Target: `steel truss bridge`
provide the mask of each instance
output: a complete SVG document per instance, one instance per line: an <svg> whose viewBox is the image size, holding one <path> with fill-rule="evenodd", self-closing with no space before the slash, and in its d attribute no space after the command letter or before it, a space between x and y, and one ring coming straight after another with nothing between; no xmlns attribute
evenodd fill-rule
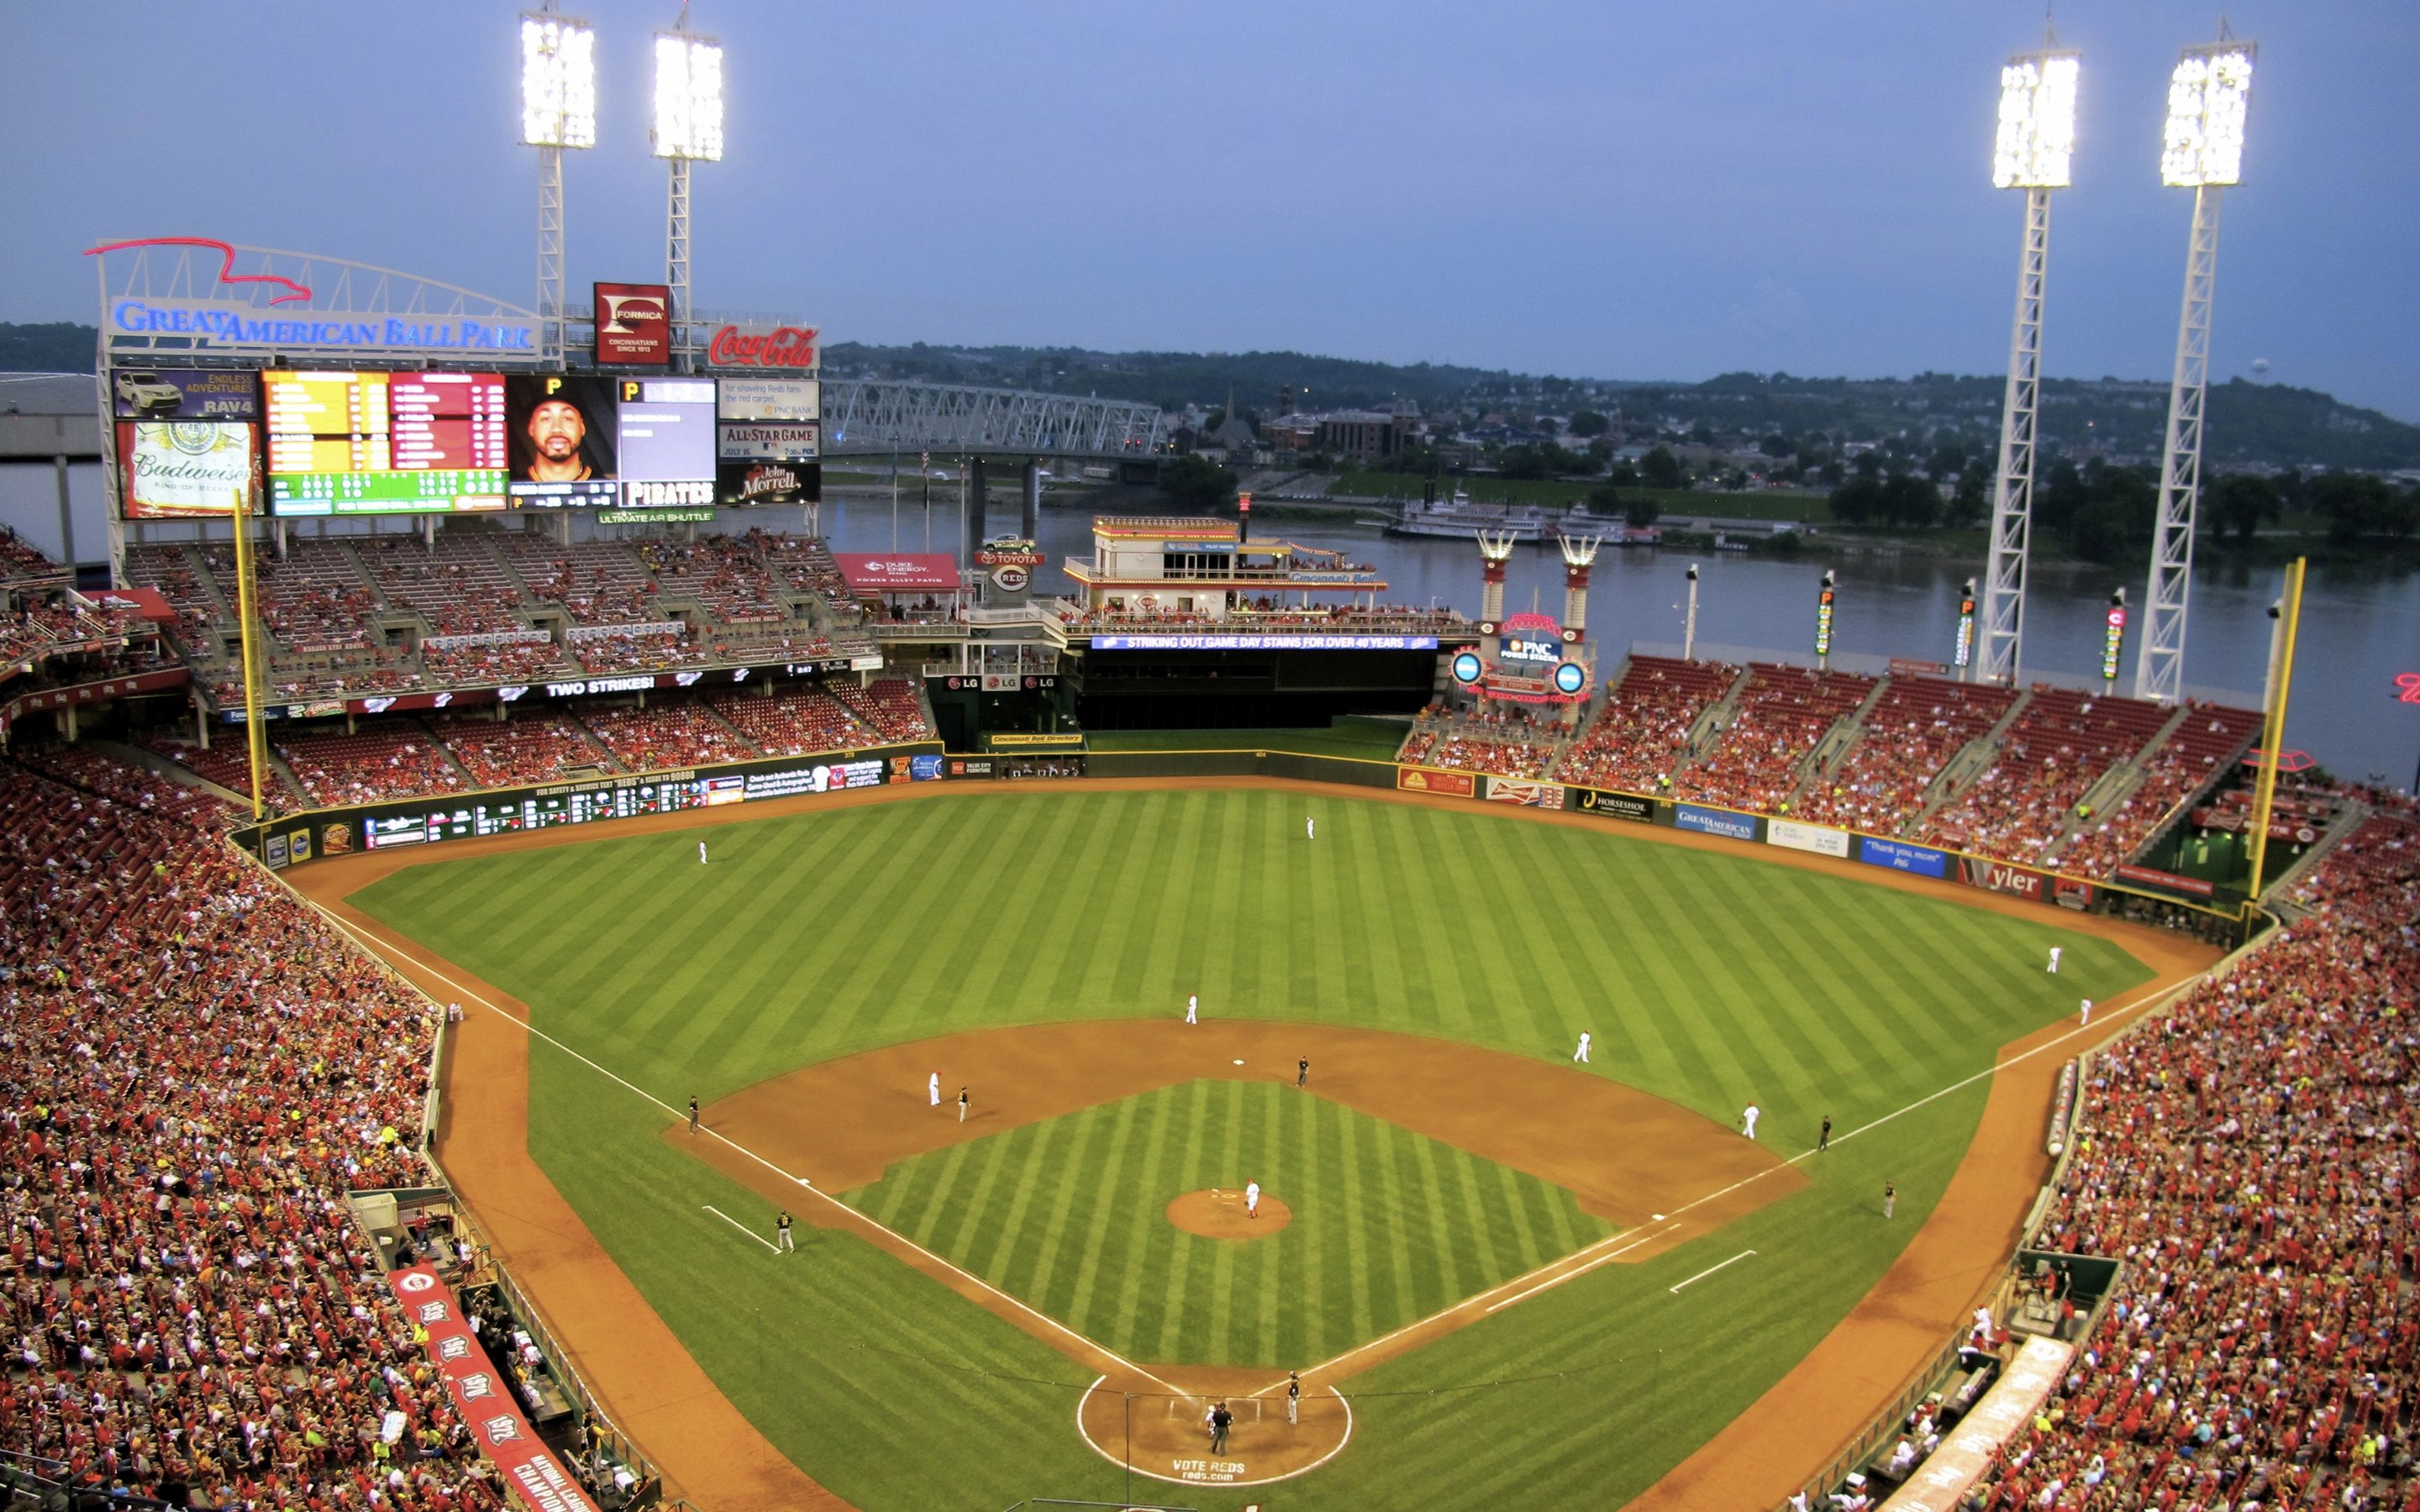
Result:
<svg viewBox="0 0 2420 1512"><path fill-rule="evenodd" d="M1164 414L1154 405L1031 392L919 382L869 379L825 379L820 396L825 456L931 453L934 456L1001 454L1026 456L1092 456L1141 461L1155 459L1166 439Z"/></svg>

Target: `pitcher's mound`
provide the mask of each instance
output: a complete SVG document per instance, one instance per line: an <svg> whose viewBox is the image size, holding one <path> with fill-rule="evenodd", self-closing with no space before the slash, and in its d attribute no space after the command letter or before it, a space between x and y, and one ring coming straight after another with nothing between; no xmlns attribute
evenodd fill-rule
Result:
<svg viewBox="0 0 2420 1512"><path fill-rule="evenodd" d="M1165 1210L1169 1222L1190 1234L1218 1239L1243 1240L1264 1238L1288 1227L1293 1216L1287 1204L1264 1192L1260 1198L1258 1218L1247 1217L1242 1188L1196 1191L1177 1196Z"/></svg>

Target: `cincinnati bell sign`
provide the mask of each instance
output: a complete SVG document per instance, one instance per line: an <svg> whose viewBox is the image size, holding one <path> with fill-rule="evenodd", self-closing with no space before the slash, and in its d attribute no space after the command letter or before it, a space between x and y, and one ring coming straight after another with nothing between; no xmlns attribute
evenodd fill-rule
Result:
<svg viewBox="0 0 2420 1512"><path fill-rule="evenodd" d="M724 326L716 331L707 347L707 361L710 366L765 371L811 371L820 368L819 331L815 328Z"/></svg>

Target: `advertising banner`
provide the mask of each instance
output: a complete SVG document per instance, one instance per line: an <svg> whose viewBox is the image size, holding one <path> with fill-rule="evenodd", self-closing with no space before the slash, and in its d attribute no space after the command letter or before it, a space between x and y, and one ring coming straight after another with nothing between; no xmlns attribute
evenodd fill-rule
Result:
<svg viewBox="0 0 2420 1512"><path fill-rule="evenodd" d="M717 451L720 459L813 460L820 455L820 427L817 422L768 421L737 423L726 420L719 423Z"/></svg>
<svg viewBox="0 0 2420 1512"><path fill-rule="evenodd" d="M2031 1424L2045 1400L2060 1381L2075 1352L2071 1346L2046 1338L2029 1338L2000 1380L1941 1443L1894 1495L1882 1504L1882 1512L1954 1512L2002 1450Z"/></svg>
<svg viewBox="0 0 2420 1512"><path fill-rule="evenodd" d="M1643 824L1652 824L1654 815L1654 801L1647 797L1589 788L1573 788L1571 807L1578 811Z"/></svg>
<svg viewBox="0 0 2420 1512"><path fill-rule="evenodd" d="M508 316L473 318L302 312L284 314L240 302L142 297L112 300L105 335L191 337L196 348L272 356L307 349L343 356L388 356L537 360L535 321Z"/></svg>
<svg viewBox="0 0 2420 1512"><path fill-rule="evenodd" d="M1561 784L1491 776L1486 779L1486 800L1552 810L1561 810L1564 806L1564 790Z"/></svg>
<svg viewBox="0 0 2420 1512"><path fill-rule="evenodd" d="M595 361L601 366L668 366L672 349L669 285L659 284L597 283L594 285Z"/></svg>
<svg viewBox="0 0 2420 1512"><path fill-rule="evenodd" d="M1755 817L1690 804L1674 804L1674 823L1676 827L1744 841L1754 841L1757 837L1757 821Z"/></svg>
<svg viewBox="0 0 2420 1512"><path fill-rule="evenodd" d="M1466 797L1475 796L1475 779L1472 773L1410 766L1398 766L1396 786L1399 790Z"/></svg>
<svg viewBox="0 0 2420 1512"><path fill-rule="evenodd" d="M1346 651L1360 650L1435 650L1439 641L1435 635L1210 634L1115 634L1092 636L1090 643L1094 650L1273 650L1285 649Z"/></svg>
<svg viewBox="0 0 2420 1512"><path fill-rule="evenodd" d="M1983 857L1961 855L1955 857L1956 880L1975 887L2018 896L2037 903L2049 901L2047 873Z"/></svg>
<svg viewBox="0 0 2420 1512"><path fill-rule="evenodd" d="M716 466L715 502L727 508L759 505L801 505L821 501L821 474L819 462L732 462L725 461Z"/></svg>
<svg viewBox="0 0 2420 1512"><path fill-rule="evenodd" d="M110 390L115 416L120 419L150 421L193 420L256 421L261 417L256 374L249 370L139 369L116 368L110 373Z"/></svg>
<svg viewBox="0 0 2420 1512"><path fill-rule="evenodd" d="M725 377L718 380L718 417L724 422L816 421L820 419L820 386L817 380Z"/></svg>
<svg viewBox="0 0 2420 1512"><path fill-rule="evenodd" d="M431 1267L421 1265L392 1272L387 1278L400 1307L425 1335L429 1360L445 1381L447 1392L480 1448L527 1505L547 1512L597 1512L596 1505L530 1425L515 1397L513 1379L495 1365L472 1332L453 1293Z"/></svg>
<svg viewBox="0 0 2420 1512"><path fill-rule="evenodd" d="M791 371L803 375L819 369L821 350L818 329L784 326L751 327L725 325L717 330L708 342L706 356L709 367L735 367L770 371Z"/></svg>
<svg viewBox="0 0 2420 1512"><path fill-rule="evenodd" d="M258 485L258 461L252 424L242 423L180 421L122 423L117 425L124 517L132 519L172 518L234 515L240 510L249 510Z"/></svg>
<svg viewBox="0 0 2420 1512"><path fill-rule="evenodd" d="M2122 863L2117 869L2118 878L2122 881L2201 899L2211 898L2214 887L2210 882L2144 867Z"/></svg>
<svg viewBox="0 0 2420 1512"><path fill-rule="evenodd" d="M1867 864L1934 878L1945 877L1948 856L1944 851L1868 836L1859 838L1858 859Z"/></svg>
<svg viewBox="0 0 2420 1512"><path fill-rule="evenodd" d="M1850 837L1846 831L1827 826L1816 825L1773 818L1767 825L1767 842L1776 846L1846 859L1850 853Z"/></svg>
<svg viewBox="0 0 2420 1512"><path fill-rule="evenodd" d="M947 553L834 553L834 559L851 592L859 596L901 592L947 592L959 587L955 559Z"/></svg>

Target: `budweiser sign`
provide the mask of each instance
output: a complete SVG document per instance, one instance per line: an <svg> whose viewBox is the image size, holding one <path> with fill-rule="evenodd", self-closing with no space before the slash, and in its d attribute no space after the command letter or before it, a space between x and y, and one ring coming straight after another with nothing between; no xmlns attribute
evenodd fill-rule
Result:
<svg viewBox="0 0 2420 1512"><path fill-rule="evenodd" d="M769 329L747 329L728 324L717 330L708 346L707 360L710 365L769 369L814 370L819 367L819 332L816 329L782 326Z"/></svg>

